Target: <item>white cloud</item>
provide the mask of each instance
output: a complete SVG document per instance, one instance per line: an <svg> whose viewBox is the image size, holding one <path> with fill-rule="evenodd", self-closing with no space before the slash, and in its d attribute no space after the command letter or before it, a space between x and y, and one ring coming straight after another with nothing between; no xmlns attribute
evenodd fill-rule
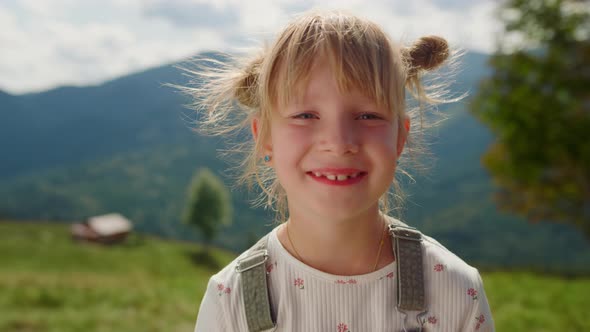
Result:
<svg viewBox="0 0 590 332"><path fill-rule="evenodd" d="M7 0L0 5L0 89L15 93L41 90L64 84L84 85L93 84L131 72L184 58L203 50L237 50L252 43L247 40L267 39L275 35L294 13L313 8L341 8L369 18L381 25L396 40L410 42L422 35L435 33L447 37L451 43L470 49L488 52L492 50L494 39L493 32L499 30L492 13L496 1L435 0L393 1L379 0L368 3L360 0L305 0L260 0L256 1L222 0L90 0L86 1L68 0Z"/></svg>
<svg viewBox="0 0 590 332"><path fill-rule="evenodd" d="M142 13L148 17L154 17L163 19L174 25L178 25L180 28L187 27L212 27L220 29L224 29L237 26L239 15L234 7L222 7L217 3L212 3L200 1L175 0L161 1L163 0L153 0L144 2Z"/></svg>

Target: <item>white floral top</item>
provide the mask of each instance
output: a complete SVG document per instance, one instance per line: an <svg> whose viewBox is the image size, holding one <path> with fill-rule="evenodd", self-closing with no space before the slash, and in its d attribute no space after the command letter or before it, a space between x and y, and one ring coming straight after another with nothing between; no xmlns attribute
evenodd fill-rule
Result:
<svg viewBox="0 0 590 332"><path fill-rule="evenodd" d="M356 276L341 276L328 274L308 266L294 258L281 244L277 236L277 227L270 234L268 247L269 257L267 268L272 311L277 323L276 331L321 331L332 332L403 331L404 314L396 310L396 262L392 263L372 273ZM432 238L424 235L424 273L426 297L428 312L423 318L424 330L431 332L438 331L494 331L494 325L481 278L477 270L471 267ZM198 314L195 332L248 331L242 299L238 274L235 270L235 264L239 257L211 278ZM414 327L417 320L414 313L408 312L406 328Z"/></svg>

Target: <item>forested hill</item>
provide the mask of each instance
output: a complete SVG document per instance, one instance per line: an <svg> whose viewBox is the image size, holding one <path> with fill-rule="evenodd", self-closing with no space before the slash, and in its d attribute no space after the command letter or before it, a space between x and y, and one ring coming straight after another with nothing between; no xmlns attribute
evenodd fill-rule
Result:
<svg viewBox="0 0 590 332"><path fill-rule="evenodd" d="M79 87L63 87L40 93L15 96L0 92L0 217L14 219L79 220L87 216L115 211L123 213L135 222L138 229L177 238L199 238L178 221L184 206L187 186L194 171L200 167L209 167L221 174L228 165L217 158L216 149L221 146L218 140L201 137L191 132L183 104L188 101L163 83L185 83L185 76L171 64L113 80L97 86ZM493 191L490 179L479 163L479 158L491 142L490 133L466 112L467 100L442 108L451 117L437 129L429 133L430 147L438 161L427 174L417 177L417 183L406 186L410 194L404 219L438 240L476 266L535 266L539 268L588 269L590 265L590 244L569 227L550 224L530 225L520 219L497 212L490 197ZM234 223L216 242L234 250L241 250L271 227L269 214L264 211L251 209L245 194L234 191ZM478 81L486 74L486 54L466 53L453 91L475 93Z"/></svg>

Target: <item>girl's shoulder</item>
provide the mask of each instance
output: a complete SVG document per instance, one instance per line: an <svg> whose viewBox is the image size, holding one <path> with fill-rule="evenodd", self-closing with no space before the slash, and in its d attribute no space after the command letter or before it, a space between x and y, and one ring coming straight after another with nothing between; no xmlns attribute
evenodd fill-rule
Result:
<svg viewBox="0 0 590 332"><path fill-rule="evenodd" d="M242 285L240 281L240 274L237 269L241 260L249 256L250 248L242 253L218 272L210 277L200 307L195 331L247 331L247 324L245 311L241 309L242 297Z"/></svg>
<svg viewBox="0 0 590 332"><path fill-rule="evenodd" d="M482 293L484 287L482 279L478 269L470 265L433 238L423 234L423 256L425 269L429 269L424 273L431 276L431 282L436 283L443 283L447 285L446 287L452 288L458 291L463 291L469 294L476 292Z"/></svg>
<svg viewBox="0 0 590 332"><path fill-rule="evenodd" d="M254 248L255 247L262 242L267 244L268 237L271 235L272 231L271 231L260 239L257 244L249 248L243 252L219 271L215 274L211 276L209 283L209 287L214 286L219 288L226 287L224 288L230 287L230 293L233 289L238 290L239 284L239 277L238 266L240 262L249 256ZM270 257L268 257L267 261L270 261ZM269 250L269 256L272 254Z"/></svg>
<svg viewBox="0 0 590 332"><path fill-rule="evenodd" d="M429 235L422 233L419 229L415 229L421 233L424 267L434 272L441 272L445 271L449 278L462 278L476 282L479 278L479 273L477 269L469 265L457 255L448 249L443 245ZM390 224L413 228L407 224L397 219L387 215ZM429 271L424 271L428 273Z"/></svg>
<svg viewBox="0 0 590 332"><path fill-rule="evenodd" d="M251 248L247 249L229 263L218 272L211 276L211 282L216 282L230 284L235 284L238 278L239 272L238 274L237 267L239 262L248 256L250 252Z"/></svg>
<svg viewBox="0 0 590 332"><path fill-rule="evenodd" d="M436 240L429 236L423 234L424 267L430 270L425 273L430 281L430 295L432 303L438 303L440 308L451 307L457 313L461 313L461 320L464 324L461 330L480 331L494 331L494 323L486 294L483 280L478 270L467 263ZM448 302L453 299L452 307Z"/></svg>

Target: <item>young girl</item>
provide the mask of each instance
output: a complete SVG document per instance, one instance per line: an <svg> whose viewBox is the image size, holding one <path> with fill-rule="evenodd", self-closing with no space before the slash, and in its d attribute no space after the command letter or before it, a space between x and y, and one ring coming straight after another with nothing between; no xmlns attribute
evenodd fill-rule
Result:
<svg viewBox="0 0 590 332"><path fill-rule="evenodd" d="M248 154L241 165L244 181L253 180L260 185L269 205L276 209L281 223L258 243L211 278L199 311L195 331L323 331L344 332L379 331L494 331L493 321L479 273L433 239L387 215L389 187L400 197L395 173L411 127L410 115L406 111L406 88L419 102L420 107L440 101L421 85L421 74L442 64L450 54L445 40L438 37L423 37L410 47L401 47L392 42L379 26L360 18L338 12L311 12L298 17L283 30L274 44L234 71L219 66L202 75L208 82L186 90L205 111L200 118L203 128L214 134L243 133L245 127L252 132L249 148L237 149ZM420 116L414 127L427 119Z"/></svg>

